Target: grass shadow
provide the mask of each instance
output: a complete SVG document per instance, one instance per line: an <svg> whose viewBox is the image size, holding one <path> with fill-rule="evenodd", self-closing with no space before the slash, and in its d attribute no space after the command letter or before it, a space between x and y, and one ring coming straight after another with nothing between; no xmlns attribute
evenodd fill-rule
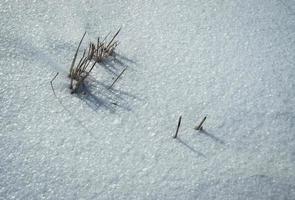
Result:
<svg viewBox="0 0 295 200"><path fill-rule="evenodd" d="M136 64L136 62L128 58L127 57L117 53L114 53L114 56L112 56L105 60L99 63L105 70L113 76L117 76L125 69L130 68L130 65L132 65Z"/></svg>
<svg viewBox="0 0 295 200"><path fill-rule="evenodd" d="M106 85L106 82L113 82L120 74L125 69L129 68L129 63L134 64L135 62L120 54L115 54L114 56L110 57L104 61L99 63L99 66L102 66L106 71L106 72L111 74L111 76L107 76L107 78L103 78L103 80L97 80L97 78L90 75L85 80L79 92L77 92L77 96L87 104L91 108L95 111L102 109L110 111L111 113L115 113L117 109L121 109L129 111L133 110L132 109L132 102L139 99L134 95L119 89L115 89L115 87L110 87L111 83ZM119 80L115 83L118 84ZM112 81L108 81L109 78ZM119 78L120 80L123 76ZM113 79L110 78L113 77Z"/></svg>
<svg viewBox="0 0 295 200"><path fill-rule="evenodd" d="M102 82L98 81L94 79L88 79L85 83L81 88L82 92L81 90L77 95L80 99L84 101L87 105L95 111L99 110L97 109L102 109L110 111L111 113L115 113L117 109L122 109L127 111L131 111L132 109L132 101L140 99L136 97L136 96L124 91L117 89L111 88L107 85Z"/></svg>
<svg viewBox="0 0 295 200"><path fill-rule="evenodd" d="M197 154L199 155L197 156L206 157L204 154L198 151L191 146L189 145L181 139L180 138L176 138L178 142L193 152Z"/></svg>
<svg viewBox="0 0 295 200"><path fill-rule="evenodd" d="M216 142L220 144L225 145L225 142L221 139L212 134L207 131L203 129L199 132L206 136L212 139Z"/></svg>

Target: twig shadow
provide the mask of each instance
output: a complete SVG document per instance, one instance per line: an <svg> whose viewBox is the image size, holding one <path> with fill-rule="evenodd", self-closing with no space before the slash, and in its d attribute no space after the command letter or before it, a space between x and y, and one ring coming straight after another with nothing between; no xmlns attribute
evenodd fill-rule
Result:
<svg viewBox="0 0 295 200"><path fill-rule="evenodd" d="M180 138L176 138L179 143L180 143L193 152L197 154L202 157L206 157L204 154L196 150L181 139Z"/></svg>
<svg viewBox="0 0 295 200"><path fill-rule="evenodd" d="M225 145L225 142L221 139L215 136L207 131L203 129L199 131L201 132L199 133L201 133L206 136L209 137L214 140L214 141L223 145Z"/></svg>

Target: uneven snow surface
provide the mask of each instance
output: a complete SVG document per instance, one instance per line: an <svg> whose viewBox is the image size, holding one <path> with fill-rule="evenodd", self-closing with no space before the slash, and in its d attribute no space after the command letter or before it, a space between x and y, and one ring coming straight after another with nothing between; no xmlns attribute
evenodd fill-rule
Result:
<svg viewBox="0 0 295 200"><path fill-rule="evenodd" d="M87 1L69 0L32 1L0 0L0 81L0 199L116 199L212 199L295 200L295 0L164 0L152 1L127 0ZM70 95L68 72L74 54L80 39L86 30L87 34L80 50L80 55L89 42L106 35L110 31L115 32L119 27L123 27L118 37L119 44L116 58L97 65L87 83L87 93L79 95ZM198 132L193 128L207 115L203 132ZM111 90L107 88L126 66L126 71ZM180 114L182 119L178 140L173 138ZM57 98L52 92L50 81L58 71L58 76L53 83Z"/></svg>

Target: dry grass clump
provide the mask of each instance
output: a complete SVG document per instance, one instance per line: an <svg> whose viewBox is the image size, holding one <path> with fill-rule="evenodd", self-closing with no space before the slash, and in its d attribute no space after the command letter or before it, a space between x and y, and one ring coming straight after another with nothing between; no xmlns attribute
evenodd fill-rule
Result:
<svg viewBox="0 0 295 200"><path fill-rule="evenodd" d="M80 87L84 82L85 79L89 74L92 70L96 63L96 61L92 64L90 65L93 54L92 52L93 52L91 48L89 46L88 52L86 57L86 50L84 50L84 52L80 60L76 66L75 64L76 60L79 49L82 42L85 36L86 33L86 31L81 39L77 49L71 65L69 77L71 78L70 89L72 90L71 93L76 93Z"/></svg>
<svg viewBox="0 0 295 200"><path fill-rule="evenodd" d="M108 43L106 40L110 33L101 41L100 42L100 37L98 37L96 45L92 43L89 45L94 47L94 51L93 58L95 61L100 62L109 57L110 56L112 56L116 47L118 46L119 42L115 40L115 39L119 33L121 29L121 27L112 38Z"/></svg>
<svg viewBox="0 0 295 200"><path fill-rule="evenodd" d="M99 36L98 38L96 46L94 43L90 42L88 49L85 49L83 54L76 66L75 64L77 57L78 52L82 42L86 34L86 32L85 32L80 41L72 62L70 69L70 73L69 76L71 80L70 85L71 93L76 93L78 92L80 87L83 85L84 81L90 73L94 67L97 62L101 62L108 57L113 55L115 49L118 45L118 41L115 41L115 39L119 33L121 29L121 27L112 38L109 42L106 42L107 38L109 34L100 42Z"/></svg>

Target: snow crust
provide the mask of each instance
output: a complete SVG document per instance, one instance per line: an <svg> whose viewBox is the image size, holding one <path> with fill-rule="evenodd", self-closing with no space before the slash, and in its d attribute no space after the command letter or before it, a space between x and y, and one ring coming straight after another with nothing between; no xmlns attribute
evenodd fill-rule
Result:
<svg viewBox="0 0 295 200"><path fill-rule="evenodd" d="M136 0L80 1L76 0L68 1L53 0L47 1L0 1L0 81L0 199L219 199L295 199L295 65L295 2L291 0L216 0L140 1ZM79 96L70 94L68 72L75 50L85 30L88 34L82 46L111 31L115 31L122 26L116 59L97 65L92 75L88 80L88 93ZM110 91L108 87L125 66L129 68ZM208 116L204 126L205 132L198 132L193 129L204 116ZM183 117L178 139L173 139L179 115ZM57 71L59 75L53 83L57 98L53 94L49 82Z"/></svg>

